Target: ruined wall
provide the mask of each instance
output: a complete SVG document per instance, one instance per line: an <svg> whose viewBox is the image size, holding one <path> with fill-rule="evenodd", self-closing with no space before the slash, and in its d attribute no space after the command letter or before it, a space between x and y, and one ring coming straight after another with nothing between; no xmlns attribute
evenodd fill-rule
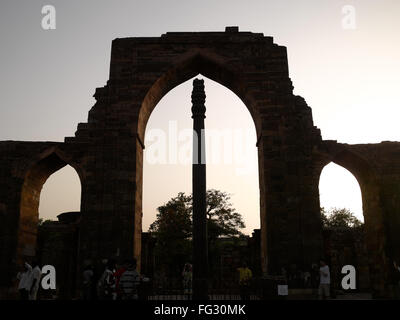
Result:
<svg viewBox="0 0 400 320"><path fill-rule="evenodd" d="M168 33L158 38L133 38L115 39L112 46L110 78L105 87L96 89L96 103L89 113L88 123L78 125L76 137L66 139L69 143L89 142L88 153L86 190L87 196L82 208L84 213L81 252L87 258L103 256L140 256L140 243L142 212L143 146L145 129L148 118L158 102L169 90L200 73L216 81L230 89L242 99L253 117L258 137L260 180L262 247L264 271L277 272L282 265L294 260L299 264L309 263L318 259L321 251L321 225L319 219L318 182L314 183L312 169L307 165L312 159L313 144L321 140L319 130L313 126L311 111L302 98L293 95L291 82L289 78L286 48L273 43L273 38L248 32L239 32L234 28L229 28L224 32L200 32Z"/></svg>
<svg viewBox="0 0 400 320"><path fill-rule="evenodd" d="M272 38L257 33L239 32L237 28L227 28L225 32L194 32L168 33L156 38L133 38L115 39L112 44L110 78L106 85L95 92L96 103L89 112L87 123L79 123L75 137L67 137L63 143L0 142L0 167L1 187L0 200L1 238L0 251L2 283L7 282L23 252L35 239L33 228L37 220L38 199L41 187L49 175L66 164L72 165L78 172L82 185L81 211L82 215L79 261L129 257L133 255L140 259L141 245L143 161L144 136L147 121L158 102L169 90L200 73L232 90L244 103L252 115L257 133L260 191L261 245L263 272L279 273L281 266L295 264L302 266L318 261L322 253L322 241L318 184L320 173L324 165L332 161L345 166L358 178L363 194L363 203L369 235L369 249L377 253L370 261L380 262L390 256L398 256L399 233L399 144L370 147L341 145L331 141L323 142L319 131L313 124L311 109L301 97L293 95L293 87L289 77L286 48L275 44ZM382 278L382 266L378 264L376 274ZM378 280L378 289L382 287L382 279Z"/></svg>

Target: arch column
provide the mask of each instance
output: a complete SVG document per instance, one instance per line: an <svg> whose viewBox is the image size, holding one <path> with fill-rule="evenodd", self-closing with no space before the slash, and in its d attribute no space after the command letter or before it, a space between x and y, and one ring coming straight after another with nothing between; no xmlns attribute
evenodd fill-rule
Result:
<svg viewBox="0 0 400 320"><path fill-rule="evenodd" d="M297 114L291 110L292 105L287 102L280 106L280 112L288 117L276 117L276 109L267 107L263 114L262 122L263 132L258 141L259 154L261 199L262 255L264 266L263 270L271 274L280 274L282 267L287 268L293 264L302 269L311 267L312 263L317 263L322 256L322 226L320 215L318 184L319 175L314 164L313 151L313 144L320 139L319 132L312 126L312 122L308 122L310 114L305 113L305 123L299 124L295 119ZM304 106L298 98L289 96L287 100Z"/></svg>
<svg viewBox="0 0 400 320"><path fill-rule="evenodd" d="M388 240L387 248L391 259L395 261L400 265L400 174L393 173L382 178L381 181L382 189L380 194L381 196L380 200L384 208L384 215L386 222L386 227L388 234L389 242Z"/></svg>
<svg viewBox="0 0 400 320"><path fill-rule="evenodd" d="M81 267L87 260L99 265L101 259L123 259L137 257L140 271L140 256L142 224L142 179L143 157L143 147L141 143L128 127L122 125L120 130L110 128L104 131L103 139L90 146L88 153L92 156L86 164L87 176L85 184L82 188L83 196L85 200L82 204L82 213L80 244L80 254Z"/></svg>
<svg viewBox="0 0 400 320"><path fill-rule="evenodd" d="M365 239L368 252L369 269L371 286L374 296L378 297L387 295L386 291L388 278L388 266L386 245L387 241L383 218L382 202L380 195L380 189L377 181L372 180L362 184L361 188L362 192L362 198L365 229L366 236Z"/></svg>

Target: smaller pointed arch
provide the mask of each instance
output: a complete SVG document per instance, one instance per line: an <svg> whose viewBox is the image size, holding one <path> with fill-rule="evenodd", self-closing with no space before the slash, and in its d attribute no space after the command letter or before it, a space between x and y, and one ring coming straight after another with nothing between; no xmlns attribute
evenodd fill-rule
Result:
<svg viewBox="0 0 400 320"><path fill-rule="evenodd" d="M50 148L33 158L28 167L23 178L23 183L21 188L19 209L16 258L16 263L22 263L24 258L35 256L36 246L37 230L39 219L39 210L40 194L43 186L47 179L54 173L67 165L69 165L74 168L82 185L82 170L76 170L77 166L75 163L68 163L62 152L56 148Z"/></svg>

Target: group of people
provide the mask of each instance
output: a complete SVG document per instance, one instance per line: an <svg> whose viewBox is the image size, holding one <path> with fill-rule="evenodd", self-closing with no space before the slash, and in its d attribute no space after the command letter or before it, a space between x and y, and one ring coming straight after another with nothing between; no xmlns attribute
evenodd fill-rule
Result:
<svg viewBox="0 0 400 320"><path fill-rule="evenodd" d="M284 268L282 268L281 273L287 281L289 287L304 288L318 288L318 295L319 299L330 299L330 286L331 280L329 267L325 261L321 260L318 268L318 264L313 264L309 270L304 271L297 269L296 265L291 265L288 271Z"/></svg>
<svg viewBox="0 0 400 320"><path fill-rule="evenodd" d="M250 289L251 281L253 276L251 271L248 267L246 262L243 262L241 267L237 268L237 276L240 294L242 300L249 300L250 296ZM185 295L192 295L192 288L193 274L192 270L193 268L190 263L185 263L182 273L183 289Z"/></svg>
<svg viewBox="0 0 400 320"><path fill-rule="evenodd" d="M18 290L21 300L37 300L37 294L39 289L42 272L36 260L34 260L31 265L27 262L24 263L17 275L18 282Z"/></svg>
<svg viewBox="0 0 400 320"><path fill-rule="evenodd" d="M99 277L97 278L93 265L89 264L85 267L82 275L83 283L83 300L90 300L98 299L107 300L137 300L139 297L139 285L144 282L149 280L140 275L136 268L137 264L136 259L125 260L123 263L117 266L116 261L111 259L106 262L104 269ZM33 260L32 264L25 262L22 270L16 275L19 281L18 288L21 300L36 300L42 273L37 261ZM330 296L330 272L329 267L325 262L321 260L319 270L313 265L311 274L305 276L306 282L313 282L314 274L318 271L318 291L320 299L328 299ZM250 283L252 279L252 272L244 261L241 267L237 268L238 280L241 298L244 300L249 300L249 293ZM192 294L192 265L186 262L182 274L184 294ZM293 273L287 275L283 269L283 272L288 281L289 287L293 278ZM400 270L400 268L395 264L396 270Z"/></svg>
<svg viewBox="0 0 400 320"><path fill-rule="evenodd" d="M142 281L146 281L147 279L140 275L136 269L137 265L136 259L132 259L126 260L121 264L117 266L115 260L109 259L107 262L101 276L97 279L92 265L88 264L85 268L82 275L83 281L83 300L90 300L98 299L105 300L135 300L139 299L139 286Z"/></svg>
<svg viewBox="0 0 400 320"><path fill-rule="evenodd" d="M319 266L315 263L313 263L310 268L309 268L304 271L300 269L294 264L290 265L287 270L283 267L281 270L281 275L286 279L289 286L296 288L318 288L320 279L320 273Z"/></svg>
<svg viewBox="0 0 400 320"><path fill-rule="evenodd" d="M117 265L115 260L110 259L105 264L104 270L98 278L93 265L89 264L85 267L82 275L83 283L83 300L90 300L99 299L108 300L137 300L139 297L139 288L140 284L149 280L139 274L136 268L137 264L136 259L125 260L122 264ZM318 293L319 299L330 299L331 279L329 266L321 259L319 268L315 263L308 272L302 272L293 267L290 268L288 272L282 267L282 274L286 279L289 287L298 285L298 283L303 284L305 288L311 287L318 288ZM37 296L40 284L42 273L37 261L33 260L31 264L25 262L17 276L18 282L18 289L21 300L37 300ZM249 300L250 284L253 276L251 271L244 261L241 267L237 268L238 280L241 298L244 300ZM184 294L192 295L192 280L193 282L192 265L186 262L183 269L182 276ZM396 296L400 296L400 266L394 262L395 284Z"/></svg>

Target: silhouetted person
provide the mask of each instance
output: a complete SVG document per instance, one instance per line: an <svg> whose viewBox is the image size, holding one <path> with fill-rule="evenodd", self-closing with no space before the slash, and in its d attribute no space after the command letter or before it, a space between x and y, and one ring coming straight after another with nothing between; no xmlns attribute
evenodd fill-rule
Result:
<svg viewBox="0 0 400 320"><path fill-rule="evenodd" d="M91 289L91 296L93 300L97 300L99 297L99 289L98 285L101 274L102 275L104 267L103 266L100 270L98 262L97 263L93 265L93 273Z"/></svg>
<svg viewBox="0 0 400 320"><path fill-rule="evenodd" d="M317 265L318 264L313 263L311 267L311 287L314 288L318 288L319 286L319 269Z"/></svg>
<svg viewBox="0 0 400 320"><path fill-rule="evenodd" d="M41 277L42 273L41 274L41 269L38 264L37 260L34 260L32 264L32 273L31 271L32 282L30 291L29 296L29 300L37 300L37 294L39 289Z"/></svg>
<svg viewBox="0 0 400 320"><path fill-rule="evenodd" d="M21 270L17 275L17 279L19 280L18 289L20 295L20 299L23 300L28 300L29 298L29 294L32 284L32 267L26 262L25 262L21 269Z"/></svg>
<svg viewBox="0 0 400 320"><path fill-rule="evenodd" d="M310 288L311 286L311 272L308 270L307 269L304 273L304 287L306 288Z"/></svg>
<svg viewBox="0 0 400 320"><path fill-rule="evenodd" d="M400 266L395 262L397 261L393 261L392 274L392 278L394 294L394 298L396 299L400 299Z"/></svg>
<svg viewBox="0 0 400 320"><path fill-rule="evenodd" d="M239 285L240 295L242 300L249 300L250 296L250 283L252 278L252 274L251 270L247 267L247 263L243 262L241 267L237 269L239 274Z"/></svg>
<svg viewBox="0 0 400 320"><path fill-rule="evenodd" d="M329 268L323 260L321 260L320 263L320 276L319 295L319 299L329 299L330 297L330 272Z"/></svg>
<svg viewBox="0 0 400 320"><path fill-rule="evenodd" d="M298 277L298 271L297 266L296 264L292 264L289 266L288 279L288 283L289 287L294 288L298 288L299 284Z"/></svg>
<svg viewBox="0 0 400 320"><path fill-rule="evenodd" d="M136 259L131 259L133 260L130 260L126 270L122 275L120 279L119 285L121 290L123 300L138 300L139 296L138 295L138 289L140 282L140 276L136 269L136 265L137 265Z"/></svg>
<svg viewBox="0 0 400 320"><path fill-rule="evenodd" d="M184 269L182 273L183 282L184 294L192 294L192 266L190 263L186 263L184 267Z"/></svg>
<svg viewBox="0 0 400 320"><path fill-rule="evenodd" d="M282 267L281 270L281 275L287 282L287 272L285 267Z"/></svg>
<svg viewBox="0 0 400 320"><path fill-rule="evenodd" d="M128 260L124 260L124 262L119 266L114 274L115 281L115 285L116 299L118 300L122 298L122 293L120 285L120 280L123 274L127 269L130 263L130 261Z"/></svg>
<svg viewBox="0 0 400 320"><path fill-rule="evenodd" d="M109 300L115 299L115 280L114 276L115 270L115 262L113 259L109 259L107 263L104 271L101 277L100 278L98 285L99 290L99 297L100 299Z"/></svg>
<svg viewBox="0 0 400 320"><path fill-rule="evenodd" d="M85 267L85 268L83 272L83 299L86 300L94 300L93 291L94 273L94 269L92 265L90 264Z"/></svg>

